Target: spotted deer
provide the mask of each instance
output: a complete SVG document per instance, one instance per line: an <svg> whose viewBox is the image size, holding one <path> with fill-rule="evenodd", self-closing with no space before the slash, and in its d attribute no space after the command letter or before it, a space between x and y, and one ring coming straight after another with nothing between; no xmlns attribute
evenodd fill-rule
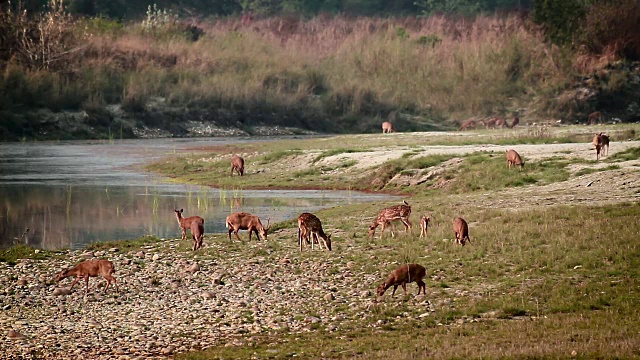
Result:
<svg viewBox="0 0 640 360"><path fill-rule="evenodd" d="M369 235L372 239L374 236L376 227L380 225L382 226L380 236L382 238L386 225L390 224L392 228L392 237L395 237L395 226L392 222L398 220L402 222L405 227L405 231L408 233L411 229L412 225L409 220L409 217L411 213L411 207L405 200L402 204L388 207L380 211L373 223L369 228Z"/></svg>
<svg viewBox="0 0 640 360"><path fill-rule="evenodd" d="M588 125L593 125L601 121L602 119L602 113L599 111L594 111L588 115Z"/></svg>
<svg viewBox="0 0 640 360"><path fill-rule="evenodd" d="M230 240L232 231L241 242L241 239L238 234L239 230L249 230L249 240L251 240L251 236L254 231L258 240L262 237L266 242L267 238L267 234L270 228L270 218L266 219L268 220L267 227L263 226L258 216L243 212L236 212L226 217L225 225L228 229L228 235Z"/></svg>
<svg viewBox="0 0 640 360"><path fill-rule="evenodd" d="M511 169L511 166L520 166L521 170L524 166L524 162L521 158L519 154L514 150L511 149L505 152L506 155L507 167Z"/></svg>
<svg viewBox="0 0 640 360"><path fill-rule="evenodd" d="M466 130L470 128L475 129L477 126L477 122L474 120L467 120L462 123L460 128L458 129L461 131Z"/></svg>
<svg viewBox="0 0 640 360"><path fill-rule="evenodd" d="M193 229L192 224L197 224L204 225L204 219L199 216L192 216L186 218L182 217L183 209L177 210L174 209L175 214L179 225L182 231L182 240L186 240L186 230L191 230L193 237Z"/></svg>
<svg viewBox="0 0 640 360"><path fill-rule="evenodd" d="M231 172L230 176L233 176L234 169L236 171L238 175L243 176L244 170L244 160L241 156L234 155L231 159Z"/></svg>
<svg viewBox="0 0 640 360"><path fill-rule="evenodd" d="M395 132L395 129L393 127L392 123L386 121L382 123L382 133L391 133Z"/></svg>
<svg viewBox="0 0 640 360"><path fill-rule="evenodd" d="M379 297L383 296L385 292L389 287L393 286L392 298L394 296L398 286L401 286L404 291L405 297L407 294L406 285L407 283L416 282L419 288L418 294L419 296L421 289L425 295L426 293L426 285L422 279L426 276L426 268L418 264L413 263L411 264L404 264L395 269L388 277L386 281L378 286L377 291L378 298Z"/></svg>
<svg viewBox="0 0 640 360"><path fill-rule="evenodd" d="M427 237L428 228L430 221L430 215L429 217L426 213L425 215L423 215L420 221L420 228L421 230L420 237Z"/></svg>
<svg viewBox="0 0 640 360"><path fill-rule="evenodd" d="M100 276L107 280L107 284L104 290L105 293L112 281L118 293L119 291L116 279L111 275L115 273L115 269L113 263L107 260L89 260L80 263L70 269L64 270L57 274L56 279L56 283L68 277L76 276L76 279L71 283L70 291L80 279L84 278L86 286L87 293L89 289L88 285L89 277L93 277Z"/></svg>
<svg viewBox="0 0 640 360"><path fill-rule="evenodd" d="M455 236L456 243L464 246L467 241L471 242L469 235L469 231L467 222L461 217L456 217L453 222L453 225Z"/></svg>
<svg viewBox="0 0 640 360"><path fill-rule="evenodd" d="M302 252L303 240L308 243L311 242L312 251L315 242L317 241L320 245L321 250L323 244L330 251L332 250L331 243L331 235L327 235L324 233L320 219L316 216L310 213L302 213L298 218L298 224L299 228L298 233L298 241L300 250Z"/></svg>
<svg viewBox="0 0 640 360"><path fill-rule="evenodd" d="M608 155L609 143L609 139L608 135L601 133L596 133L594 136L592 144L593 142L596 152L596 161L597 159L598 161L601 156L601 152L603 156L604 154Z"/></svg>

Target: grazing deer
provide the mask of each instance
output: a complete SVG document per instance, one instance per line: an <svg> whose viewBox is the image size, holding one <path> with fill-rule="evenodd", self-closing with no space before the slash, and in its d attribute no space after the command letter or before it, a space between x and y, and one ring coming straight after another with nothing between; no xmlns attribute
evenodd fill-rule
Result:
<svg viewBox="0 0 640 360"><path fill-rule="evenodd" d="M391 133L395 132L395 130L390 122L386 121L382 123L382 133Z"/></svg>
<svg viewBox="0 0 640 360"><path fill-rule="evenodd" d="M192 225L195 221L203 225L205 220L199 216L193 216L185 218L182 217L183 209L177 210L174 209L175 214L179 225L182 230L182 240L186 240L186 230L191 230L193 236L193 230Z"/></svg>
<svg viewBox="0 0 640 360"><path fill-rule="evenodd" d="M258 216L253 215L245 212L237 212L227 216L225 224L228 229L228 235L230 240L232 231L239 240L242 241L238 234L239 230L249 230L249 240L251 240L252 233L255 232L256 236L259 240L261 236L266 242L267 238L267 234L270 228L270 218L268 218L268 223L266 229L262 224Z"/></svg>
<svg viewBox="0 0 640 360"><path fill-rule="evenodd" d="M420 237L427 237L428 228L430 220L430 217L426 214L424 215L423 215L420 221L420 226L421 230Z"/></svg>
<svg viewBox="0 0 640 360"><path fill-rule="evenodd" d="M477 126L477 122L474 120L467 120L462 123L460 128L459 131L461 131L466 130L470 128L475 129Z"/></svg>
<svg viewBox="0 0 640 360"><path fill-rule="evenodd" d="M511 124L507 126L510 128L514 128L517 124L518 125L520 121L519 117L515 116Z"/></svg>
<svg viewBox="0 0 640 360"><path fill-rule="evenodd" d="M101 276L107 280L107 284L104 290L105 293L112 281L118 293L119 291L116 279L111 275L115 273L115 269L113 263L107 260L89 260L80 263L70 269L64 270L57 274L56 279L56 283L68 277L76 276L76 279L71 283L70 291L81 278L85 279L87 293L89 289L88 285L89 277Z"/></svg>
<svg viewBox="0 0 640 360"><path fill-rule="evenodd" d="M464 246L467 240L471 242L469 235L468 225L466 221L460 217L454 218L453 224L456 241L457 244Z"/></svg>
<svg viewBox="0 0 640 360"><path fill-rule="evenodd" d="M512 164L514 166L520 166L521 170L524 166L524 162L516 151L511 149L511 150L506 151L506 159L508 168L511 168Z"/></svg>
<svg viewBox="0 0 640 360"><path fill-rule="evenodd" d="M602 113L599 111L594 111L588 115L588 125L593 125L597 123L601 122L602 118Z"/></svg>
<svg viewBox="0 0 640 360"><path fill-rule="evenodd" d="M330 251L332 250L331 243L331 235L327 235L324 233L320 219L311 213L302 213L298 219L298 224L299 228L298 235L298 239L300 251L302 251L303 238L308 244L311 237L311 247L313 251L314 239L319 243L322 249L322 244ZM322 242L319 240L322 239Z"/></svg>
<svg viewBox="0 0 640 360"><path fill-rule="evenodd" d="M244 160L241 156L233 155L231 159L231 172L230 176L233 176L234 169L236 171L238 175L243 176L244 170Z"/></svg>
<svg viewBox="0 0 640 360"><path fill-rule="evenodd" d="M402 286L405 296L407 295L406 285L407 283L416 282L419 288L418 294L419 296L421 289L425 295L426 293L426 285L422 279L426 276L426 268L418 264L413 263L411 264L405 264L401 265L390 274L386 281L378 286L377 290L377 294L380 298L389 287L393 286L392 298L394 296L398 286Z"/></svg>
<svg viewBox="0 0 640 360"><path fill-rule="evenodd" d="M508 125L504 118L495 118L495 127L497 128L501 128L508 127Z"/></svg>
<svg viewBox="0 0 640 360"><path fill-rule="evenodd" d="M404 200L402 205L397 205L386 208L380 211L373 223L369 228L369 235L372 239L374 237L376 226L382 225L380 236L382 238L386 225L391 223L392 231L392 237L395 237L395 225L391 222L399 220L404 224L406 232L409 232L412 226L409 220L409 217L411 213L411 206Z"/></svg>
<svg viewBox="0 0 640 360"><path fill-rule="evenodd" d="M605 149L608 156L609 143L609 139L608 135L601 133L595 133L594 137L592 142L595 148L596 152L596 160L600 160L599 159L602 152L604 156L605 151L601 150Z"/></svg>

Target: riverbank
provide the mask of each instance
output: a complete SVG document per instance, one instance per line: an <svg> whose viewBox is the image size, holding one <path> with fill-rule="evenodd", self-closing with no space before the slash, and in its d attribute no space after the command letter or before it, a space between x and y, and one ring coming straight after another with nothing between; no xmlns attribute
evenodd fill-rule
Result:
<svg viewBox="0 0 640 360"><path fill-rule="evenodd" d="M2 308L0 350L14 358L42 357L47 358L141 358L174 356L187 359L220 358L387 358L520 357L634 357L640 342L638 316L640 253L639 233L640 147L634 127L616 125L598 129L613 133L610 154L597 162L589 141L553 143L559 139L588 137L592 127L550 127L537 145L518 132L479 131L437 135L425 134L356 135L325 139L291 140L245 147L249 166L245 177L228 177L228 156L238 149L228 147L196 150L160 161L177 180L211 185L229 181L246 188L270 181L275 186L320 184L327 187L361 184L364 169L396 169L379 191L400 193L412 206L413 233L369 239L366 231L380 209L401 200L341 206L316 212L332 240L333 251L298 249L295 220L274 224L268 241L248 241L246 232L239 233L244 240L228 239L227 234L206 234L203 251L193 254L190 241L149 238L129 245L113 243L82 251L49 252L42 260L18 260L14 266L0 262L0 300ZM96 293L96 284L105 280L91 279L88 295L78 284L69 295L53 295L72 281L53 284L54 275L61 269L90 258L106 258L114 261L120 292ZM395 267L412 261L427 267L427 295L416 296L416 284L408 285L409 295L375 297L375 289ZM463 247L454 245L451 218L462 216L469 222L471 242ZM524 170L506 169L503 146L518 149L526 162ZM419 238L417 224L424 213L432 217L427 238ZM463 144L439 146L430 143L451 142L455 135ZM11 329L25 338L8 338ZM335 168L324 175L323 166ZM348 161L349 167L334 166ZM496 145L496 139L510 145Z"/></svg>

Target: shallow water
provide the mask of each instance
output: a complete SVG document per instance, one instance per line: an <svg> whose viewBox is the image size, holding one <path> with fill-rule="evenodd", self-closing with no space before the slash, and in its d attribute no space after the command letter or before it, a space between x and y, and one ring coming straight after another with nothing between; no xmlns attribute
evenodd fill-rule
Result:
<svg viewBox="0 0 640 360"><path fill-rule="evenodd" d="M25 244L44 249L81 248L92 242L137 238L144 235L153 235L160 238L179 237L180 233L173 209L184 208L184 216L199 215L205 219L205 233L225 232L224 220L230 212L246 211L260 216L266 226L266 219L276 222L294 218L302 212L358 202L387 200L389 196L346 191L296 190L251 190L231 189L221 190L198 186L170 183L155 175L141 172L138 165L169 154L191 148L261 140L266 139L170 139L103 141L84 141L0 144L0 248L16 244Z"/></svg>

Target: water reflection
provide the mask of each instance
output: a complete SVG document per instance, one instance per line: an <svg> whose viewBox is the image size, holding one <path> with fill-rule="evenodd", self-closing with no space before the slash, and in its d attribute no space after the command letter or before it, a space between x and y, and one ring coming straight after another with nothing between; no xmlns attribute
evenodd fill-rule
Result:
<svg viewBox="0 0 640 360"><path fill-rule="evenodd" d="M225 233L224 220L228 214L235 211L246 211L275 222L293 218L302 212L350 203L385 199L387 196L344 191L301 191L224 189L220 190L197 186L161 183L157 177L134 170L131 166L165 154L168 149L193 146L193 142L189 143L166 139L151 141L129 141L118 144L89 143L85 142L58 144L0 144L0 248L20 243L46 249L79 248L92 242L135 238L144 235L153 235L161 238L180 237L180 232L173 210L183 208L185 216L199 215L205 218L205 233ZM211 139L211 143L219 143L219 139Z"/></svg>

